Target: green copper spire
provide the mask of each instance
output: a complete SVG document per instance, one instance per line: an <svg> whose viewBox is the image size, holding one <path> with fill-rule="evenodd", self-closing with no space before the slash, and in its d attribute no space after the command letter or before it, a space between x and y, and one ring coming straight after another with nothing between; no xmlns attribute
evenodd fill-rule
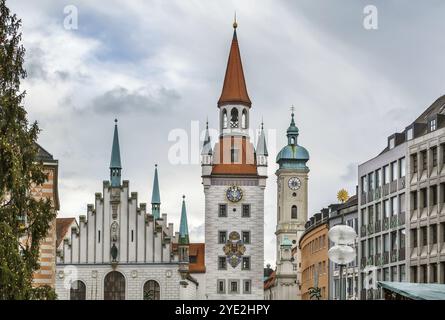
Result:
<svg viewBox="0 0 445 320"><path fill-rule="evenodd" d="M110 164L110 176L111 186L114 187L119 187L121 184L121 168L122 170L120 155L119 139L118 134L117 119L115 119L115 124L113 141L111 157Z"/></svg>
<svg viewBox="0 0 445 320"><path fill-rule="evenodd" d="M182 209L181 214L180 226L179 233L179 244L189 244L189 237L188 228L187 217L185 201L185 195L183 195Z"/></svg>
<svg viewBox="0 0 445 320"><path fill-rule="evenodd" d="M298 144L297 139L299 135L299 130L295 123L294 116L294 109L292 106L291 120L290 125L287 130L287 134L288 144L280 150L276 158L276 162L280 165L280 169L296 169L309 170L306 164L309 159L309 154L307 150L302 146Z"/></svg>
<svg viewBox="0 0 445 320"><path fill-rule="evenodd" d="M152 199L151 201L152 205L152 213L155 219L159 219L160 217L160 203L161 205L158 177L157 163L155 166L155 171L153 184Z"/></svg>
<svg viewBox="0 0 445 320"><path fill-rule="evenodd" d="M294 117L294 113L292 109L291 118L291 122L289 128L287 129L287 133L288 141L289 145L296 145L297 143L297 139L299 134L299 130L297 126L295 124Z"/></svg>

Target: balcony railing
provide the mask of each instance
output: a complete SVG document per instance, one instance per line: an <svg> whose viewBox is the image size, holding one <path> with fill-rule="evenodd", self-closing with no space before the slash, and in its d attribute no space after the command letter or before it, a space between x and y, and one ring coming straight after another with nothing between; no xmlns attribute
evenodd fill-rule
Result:
<svg viewBox="0 0 445 320"><path fill-rule="evenodd" d="M405 188L406 180L405 182L405 177L403 177L399 179L398 182L398 190L400 190L404 188Z"/></svg>
<svg viewBox="0 0 445 320"><path fill-rule="evenodd" d="M386 216L383 220L383 229L384 231L389 229L389 218L387 217Z"/></svg>
<svg viewBox="0 0 445 320"><path fill-rule="evenodd" d="M399 261L404 260L405 260L405 248L400 248L399 251Z"/></svg>
<svg viewBox="0 0 445 320"><path fill-rule="evenodd" d="M398 225L398 217L397 215L393 215L392 217L391 215L390 222L390 228L396 228Z"/></svg>
<svg viewBox="0 0 445 320"><path fill-rule="evenodd" d="M392 250L391 255L391 262L397 262L398 258L398 254L396 249L394 250Z"/></svg>
<svg viewBox="0 0 445 320"><path fill-rule="evenodd" d="M381 198L382 190L382 188L381 187L377 187L374 191L374 199L377 200Z"/></svg>
<svg viewBox="0 0 445 320"><path fill-rule="evenodd" d="M366 267L367 263L367 259L366 257L362 257L361 260L361 267L362 269Z"/></svg>
<svg viewBox="0 0 445 320"><path fill-rule="evenodd" d="M366 225L362 225L361 228L360 232L362 237L366 236L366 231L367 227Z"/></svg>
<svg viewBox="0 0 445 320"><path fill-rule="evenodd" d="M375 231L376 233L381 231L381 220L377 220L375 223Z"/></svg>
<svg viewBox="0 0 445 320"><path fill-rule="evenodd" d="M389 184L385 184L385 186L384 184L382 188L383 190L383 196L385 196L389 194Z"/></svg>
<svg viewBox="0 0 445 320"><path fill-rule="evenodd" d="M406 215L405 212L401 212L398 217L398 225L401 226L405 224Z"/></svg>
<svg viewBox="0 0 445 320"><path fill-rule="evenodd" d="M384 252L383 255L383 263L381 264L388 264L389 262L389 252Z"/></svg>
<svg viewBox="0 0 445 320"><path fill-rule="evenodd" d="M367 203L367 196L366 192L363 192L361 195L361 205L363 205Z"/></svg>
<svg viewBox="0 0 445 320"><path fill-rule="evenodd" d="M390 193L392 193L397 192L398 188L397 180L395 180L391 182L390 185Z"/></svg>
<svg viewBox="0 0 445 320"><path fill-rule="evenodd" d="M367 231L368 235L372 235L374 232L374 225L375 224L372 223L368 224L367 229Z"/></svg>
<svg viewBox="0 0 445 320"><path fill-rule="evenodd" d="M382 257L380 253L377 253L375 256L375 265L377 266L381 266L382 264Z"/></svg>

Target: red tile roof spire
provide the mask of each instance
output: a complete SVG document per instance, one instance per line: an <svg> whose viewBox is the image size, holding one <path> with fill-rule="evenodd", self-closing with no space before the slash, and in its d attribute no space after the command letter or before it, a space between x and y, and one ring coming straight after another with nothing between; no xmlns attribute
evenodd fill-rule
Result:
<svg viewBox="0 0 445 320"><path fill-rule="evenodd" d="M245 105L249 107L251 106L251 102L247 92L247 90L241 59L238 43L236 30L237 26L236 17L233 25L234 31L227 65L223 87L222 92L220 98L218 102L218 106L231 103L236 104L240 104Z"/></svg>

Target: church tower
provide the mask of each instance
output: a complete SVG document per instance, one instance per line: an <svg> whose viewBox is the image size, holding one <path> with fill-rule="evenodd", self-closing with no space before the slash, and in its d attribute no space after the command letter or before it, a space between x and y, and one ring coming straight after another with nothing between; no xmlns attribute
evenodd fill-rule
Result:
<svg viewBox="0 0 445 320"><path fill-rule="evenodd" d="M276 172L277 178L277 206L276 251L277 255L276 259L277 299L300 299L300 294L298 285L300 277L299 263L300 263L300 253L298 247L298 242L305 229L304 226L308 217L308 177L309 169L306 164L309 159L309 152L297 142L299 131L295 124L293 111L292 110L290 127L287 130L287 145L281 149L276 158L279 168ZM290 255L291 249L294 253L292 257Z"/></svg>
<svg viewBox="0 0 445 320"><path fill-rule="evenodd" d="M267 148L263 131L256 151L250 140L249 132L250 113L252 104L248 94L241 60L235 22L232 41L221 95L217 104L219 115L219 138L212 150L208 129L201 154L202 175L205 197L205 258L206 264L205 299L263 299L264 227L264 192L267 176Z"/></svg>

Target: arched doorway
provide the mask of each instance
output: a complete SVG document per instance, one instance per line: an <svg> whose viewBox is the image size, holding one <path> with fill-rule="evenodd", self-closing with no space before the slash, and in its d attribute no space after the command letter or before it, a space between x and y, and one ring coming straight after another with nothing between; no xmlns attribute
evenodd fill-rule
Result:
<svg viewBox="0 0 445 320"><path fill-rule="evenodd" d="M160 300L160 287L158 282L153 280L148 280L150 281L145 282L143 290L143 299L146 300Z"/></svg>
<svg viewBox="0 0 445 320"><path fill-rule="evenodd" d="M70 300L86 300L86 286L82 281L78 280L71 282L70 293Z"/></svg>
<svg viewBox="0 0 445 320"><path fill-rule="evenodd" d="M125 300L125 279L121 272L113 271L106 275L104 282L104 300Z"/></svg>

